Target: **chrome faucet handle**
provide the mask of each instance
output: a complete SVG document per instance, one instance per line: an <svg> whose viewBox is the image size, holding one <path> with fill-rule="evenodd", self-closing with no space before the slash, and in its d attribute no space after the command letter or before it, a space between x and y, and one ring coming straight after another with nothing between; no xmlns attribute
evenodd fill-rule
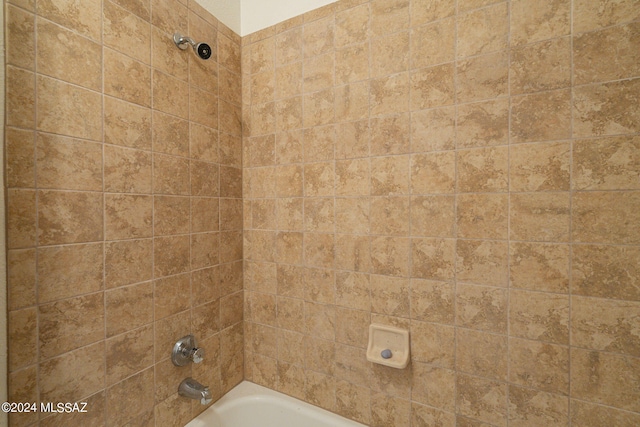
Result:
<svg viewBox="0 0 640 427"><path fill-rule="evenodd" d="M191 352L191 358L193 362L197 364L202 362L204 360L205 352L203 348L193 348Z"/></svg>
<svg viewBox="0 0 640 427"><path fill-rule="evenodd" d="M191 362L198 363L202 362L204 358L204 349L198 348L194 335L187 335L176 342L172 352L172 361L175 366L184 366Z"/></svg>

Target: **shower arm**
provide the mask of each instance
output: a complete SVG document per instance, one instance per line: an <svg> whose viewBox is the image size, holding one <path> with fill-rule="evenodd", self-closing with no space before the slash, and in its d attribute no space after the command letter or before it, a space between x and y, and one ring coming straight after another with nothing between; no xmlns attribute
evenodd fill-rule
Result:
<svg viewBox="0 0 640 427"><path fill-rule="evenodd" d="M187 43L189 43L195 50L197 46L197 45L195 41L191 38L189 37L183 36L179 33L175 33L173 37L173 40L176 45L182 50L188 49L187 48Z"/></svg>

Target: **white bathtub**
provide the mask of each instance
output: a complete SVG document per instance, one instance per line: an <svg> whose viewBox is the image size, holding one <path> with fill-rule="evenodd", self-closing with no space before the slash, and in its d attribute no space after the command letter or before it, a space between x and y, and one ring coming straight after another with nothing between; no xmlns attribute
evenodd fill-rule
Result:
<svg viewBox="0 0 640 427"><path fill-rule="evenodd" d="M364 425L347 419L289 396L249 382L245 381L238 385L196 418L184 427L365 427Z"/></svg>

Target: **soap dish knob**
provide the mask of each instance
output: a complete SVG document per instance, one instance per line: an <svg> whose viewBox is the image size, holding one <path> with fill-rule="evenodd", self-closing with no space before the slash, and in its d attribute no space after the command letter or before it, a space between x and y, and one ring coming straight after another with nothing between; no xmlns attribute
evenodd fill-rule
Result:
<svg viewBox="0 0 640 427"><path fill-rule="evenodd" d="M386 349L381 352L381 357L384 359L389 359L392 357L392 353L390 349Z"/></svg>

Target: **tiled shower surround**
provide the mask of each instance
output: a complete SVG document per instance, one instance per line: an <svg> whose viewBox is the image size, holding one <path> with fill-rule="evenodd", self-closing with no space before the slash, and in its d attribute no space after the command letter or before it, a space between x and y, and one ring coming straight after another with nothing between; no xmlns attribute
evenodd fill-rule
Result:
<svg viewBox="0 0 640 427"><path fill-rule="evenodd" d="M190 0L89 1L76 8L71 0L12 0L8 6L7 127L9 247L10 394L13 401L89 400L93 407L81 425L181 426L202 408L175 395L177 384L188 375L210 385L217 397L244 377L372 426L519 426L628 427L640 425L640 5L634 0L343 0L240 39ZM367 328L371 321L399 325L412 331L412 362L404 371L366 362ZM209 352L204 365L174 369L168 358L173 341L192 330ZM169 36L176 30L217 46L217 55L205 63L174 47ZM75 419L42 416L39 426L78 425ZM15 426L38 424L38 414L11 418Z"/></svg>
<svg viewBox="0 0 640 427"><path fill-rule="evenodd" d="M17 0L6 3L7 35L7 149L10 358L9 399L16 402L88 402L88 413L74 417L39 414L10 415L11 426L182 426L203 409L198 403L177 396L178 383L190 375L210 388L216 398L243 379L241 168L241 39L192 1ZM169 361L174 341L193 331L207 354L203 364L178 368ZM182 52L171 41L175 30L212 45L215 51L208 62L198 59L191 48Z"/></svg>
<svg viewBox="0 0 640 427"><path fill-rule="evenodd" d="M246 378L372 426L415 427L450 426L640 426L640 77L640 3L636 1L578 0L395 0L343 1L243 38L243 137ZM411 329L412 364L403 371L366 362L367 327L373 321Z"/></svg>

